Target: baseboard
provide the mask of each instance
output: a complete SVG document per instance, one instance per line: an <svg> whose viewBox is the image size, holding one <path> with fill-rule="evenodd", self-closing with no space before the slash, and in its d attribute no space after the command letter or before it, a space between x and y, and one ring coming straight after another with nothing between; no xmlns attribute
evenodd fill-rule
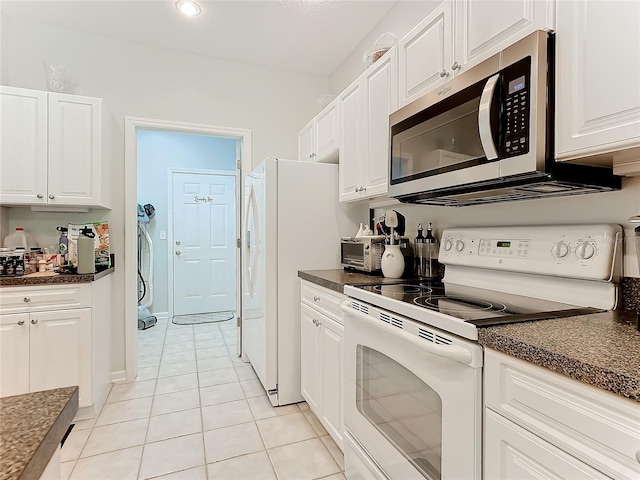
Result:
<svg viewBox="0 0 640 480"><path fill-rule="evenodd" d="M169 313L167 312L159 312L155 313L155 312L151 314L157 317L157 319L168 319L169 317Z"/></svg>
<svg viewBox="0 0 640 480"><path fill-rule="evenodd" d="M111 373L111 382L114 383L121 383L125 381L126 381L126 374L125 370L121 370L119 371L115 371Z"/></svg>

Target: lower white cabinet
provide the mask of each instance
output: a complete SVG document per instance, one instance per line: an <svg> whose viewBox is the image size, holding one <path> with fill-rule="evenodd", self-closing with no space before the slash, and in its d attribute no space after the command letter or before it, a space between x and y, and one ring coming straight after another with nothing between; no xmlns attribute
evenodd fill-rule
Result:
<svg viewBox="0 0 640 480"><path fill-rule="evenodd" d="M315 286L303 281L301 305L301 393L314 413L339 447L343 448L344 419L343 412L343 396L344 346L343 342L344 332L341 316L335 314L344 296L324 288Z"/></svg>
<svg viewBox="0 0 640 480"><path fill-rule="evenodd" d="M589 385L491 349L485 349L485 398L484 479L518 479L549 478L570 480L615 478L621 480L637 480L640 476L640 407L639 403Z"/></svg>
<svg viewBox="0 0 640 480"><path fill-rule="evenodd" d="M0 397L75 385L79 386L79 408L86 408L88 416L104 402L110 382L111 277L107 276L92 283L61 285L18 287L4 287L0 289Z"/></svg>

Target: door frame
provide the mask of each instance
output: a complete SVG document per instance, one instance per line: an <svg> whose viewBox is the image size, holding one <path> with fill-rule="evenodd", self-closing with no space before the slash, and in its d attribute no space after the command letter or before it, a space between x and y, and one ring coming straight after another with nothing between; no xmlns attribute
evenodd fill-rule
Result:
<svg viewBox="0 0 640 480"><path fill-rule="evenodd" d="M125 116L124 123L125 136L124 193L124 259L123 263L125 285L124 306L124 322L125 380L130 381L134 380L137 374L137 213L134 213L137 202L137 169L138 165L137 142L137 128L174 132L202 134L237 139L240 145L237 149L237 173L241 180L237 182L237 188L244 193L244 183L243 172L250 172L252 168L252 133L250 129L236 128L129 116ZM241 311L241 274L236 279L237 297L237 309ZM244 198L240 193L237 204L240 215L244 207ZM237 248L237 265L241 265L240 248ZM238 345L242 344L239 337Z"/></svg>
<svg viewBox="0 0 640 480"><path fill-rule="evenodd" d="M167 212L168 216L167 221L168 228L167 235L168 247L167 251L168 257L168 292L171 292L168 298L168 313L170 320L174 314L174 294L173 290L174 280L174 264L173 247L174 240L173 217L173 174L194 174L224 176L235 176L235 239L240 238L242 217L240 207L239 183L241 183L238 170L232 171L196 169L168 168L168 199ZM240 248L236 247L236 318L239 314L238 292L239 282L238 275L242 274L240 262ZM237 343L239 348L240 342Z"/></svg>

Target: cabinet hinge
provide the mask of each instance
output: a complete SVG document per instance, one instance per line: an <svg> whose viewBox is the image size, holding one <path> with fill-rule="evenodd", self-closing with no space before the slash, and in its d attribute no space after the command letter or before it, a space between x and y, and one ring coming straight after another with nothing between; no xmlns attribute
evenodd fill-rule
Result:
<svg viewBox="0 0 640 480"><path fill-rule="evenodd" d="M236 163L236 167L239 171L241 168L241 159L237 159Z"/></svg>
<svg viewBox="0 0 640 480"><path fill-rule="evenodd" d="M242 320L240 316L238 316L237 319L236 325L237 327L241 327L242 323Z"/></svg>
<svg viewBox="0 0 640 480"><path fill-rule="evenodd" d="M236 244L237 248L241 248L241 239L239 238L236 239Z"/></svg>

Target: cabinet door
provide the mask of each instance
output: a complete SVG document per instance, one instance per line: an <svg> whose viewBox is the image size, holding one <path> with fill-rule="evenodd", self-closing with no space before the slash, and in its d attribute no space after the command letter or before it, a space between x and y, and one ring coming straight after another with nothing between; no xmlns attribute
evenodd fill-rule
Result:
<svg viewBox="0 0 640 480"><path fill-rule="evenodd" d="M503 49L537 30L552 30L554 26L554 18L555 0L485 0L481 1L471 0L455 0L455 41L452 67L457 75L465 71Z"/></svg>
<svg viewBox="0 0 640 480"><path fill-rule="evenodd" d="M319 374L320 370L320 328L318 325L320 314L314 310L301 303L301 393L311 408L319 417L321 413L320 399L320 379Z"/></svg>
<svg viewBox="0 0 640 480"><path fill-rule="evenodd" d="M577 479L586 480L604 480L610 478L578 460L570 455L489 409L485 409L486 414L485 427L484 462L484 478L488 480L520 480L559 479L573 480Z"/></svg>
<svg viewBox="0 0 640 480"><path fill-rule="evenodd" d="M304 127L299 131L298 136L298 161L312 161L314 157L314 148L315 144L314 137L315 131L314 126L314 122L313 120Z"/></svg>
<svg viewBox="0 0 640 480"><path fill-rule="evenodd" d="M337 101L338 105L340 145L339 154L340 159L339 172L340 202L359 200L362 196L363 186L363 133L362 110L362 90L359 78L339 95Z"/></svg>
<svg viewBox="0 0 640 480"><path fill-rule="evenodd" d="M0 86L0 204L47 204L47 92Z"/></svg>
<svg viewBox="0 0 640 480"><path fill-rule="evenodd" d="M451 78L452 50L452 9L450 1L445 0L419 24L404 37L400 41L398 45L399 81L399 107L402 107L447 81Z"/></svg>
<svg viewBox="0 0 640 480"><path fill-rule="evenodd" d="M101 175L102 171L101 144L101 99L65 94L49 93L49 137L48 204L85 205L89 206L101 204Z"/></svg>
<svg viewBox="0 0 640 480"><path fill-rule="evenodd" d="M335 100L315 117L316 143L316 155L313 161L324 162L338 162L338 124L337 103Z"/></svg>
<svg viewBox="0 0 640 480"><path fill-rule="evenodd" d="M388 189L388 175L390 150L389 143L390 130L389 123L389 114L397 109L397 51L394 47L372 66L364 75L364 176L365 196L370 197L381 195L386 193Z"/></svg>
<svg viewBox="0 0 640 480"><path fill-rule="evenodd" d="M0 315L0 397L29 393L29 313L22 314L14 314Z"/></svg>
<svg viewBox="0 0 640 480"><path fill-rule="evenodd" d="M556 114L556 155L558 159L568 159L597 154L602 154L640 145L640 30L637 25L640 14L640 3L636 1L593 1L571 2L559 1L557 9Z"/></svg>
<svg viewBox="0 0 640 480"><path fill-rule="evenodd" d="M322 419L324 425L338 446L343 449L344 420L343 415L343 376L344 366L343 362L344 354L344 327L326 316L322 315L320 319L321 325L321 343L322 359L321 363L322 385Z"/></svg>
<svg viewBox="0 0 640 480"><path fill-rule="evenodd" d="M91 309L78 309L32 313L30 317L30 391L37 391L67 386L79 385L79 407L91 406Z"/></svg>

